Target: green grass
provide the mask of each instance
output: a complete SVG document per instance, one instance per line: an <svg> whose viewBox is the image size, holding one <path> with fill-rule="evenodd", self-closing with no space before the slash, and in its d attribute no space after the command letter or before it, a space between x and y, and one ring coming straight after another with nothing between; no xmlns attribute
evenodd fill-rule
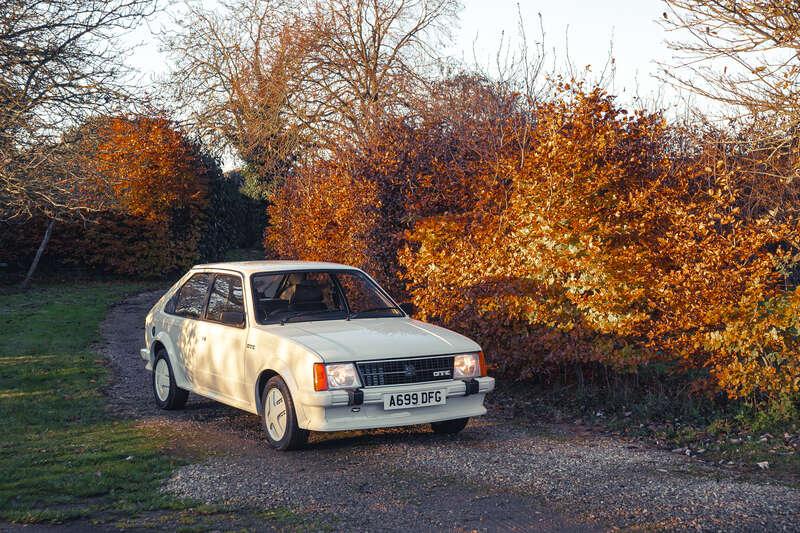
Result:
<svg viewBox="0 0 800 533"><path fill-rule="evenodd" d="M60 521L105 512L131 513L144 510L176 508L181 504L159 493L159 485L179 460L162 453L159 439L136 427L134 421L117 420L107 414L101 389L109 376L102 359L89 346L97 337L99 324L110 305L129 293L143 289L144 285L112 283L84 283L38 288L27 292L0 294L0 480L0 519L21 522Z"/></svg>
<svg viewBox="0 0 800 533"><path fill-rule="evenodd" d="M668 426L656 426L653 434L661 438L672 446L687 447L708 461L726 464L731 463L757 473L762 477L771 478L795 486L800 486L800 451L797 446L800 435L800 411L795 400L787 397L755 405L748 402L735 402L704 419L692 420ZM758 463L768 463L768 470L761 471Z"/></svg>

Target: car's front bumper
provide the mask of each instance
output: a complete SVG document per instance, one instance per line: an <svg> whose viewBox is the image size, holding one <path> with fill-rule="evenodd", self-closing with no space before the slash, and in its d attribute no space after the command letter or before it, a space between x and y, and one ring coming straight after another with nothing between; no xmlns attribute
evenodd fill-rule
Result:
<svg viewBox="0 0 800 533"><path fill-rule="evenodd" d="M144 349L140 349L140 355L142 359L146 362L146 369L152 371L153 367L152 366L152 360L150 350L143 348Z"/></svg>
<svg viewBox="0 0 800 533"><path fill-rule="evenodd" d="M494 389L494 378L488 377L476 378L478 389L476 393L468 394L466 381L456 380L415 384L363 388L363 403L359 405L352 405L351 395L346 390L324 391L317 392L311 391L300 393L295 400L298 405L298 422L301 427L315 431L339 431L411 425L483 415L486 411L483 402L486 393ZM422 392L434 390L446 390L446 404L435 406L393 410L384 410L383 403L384 394L404 392Z"/></svg>

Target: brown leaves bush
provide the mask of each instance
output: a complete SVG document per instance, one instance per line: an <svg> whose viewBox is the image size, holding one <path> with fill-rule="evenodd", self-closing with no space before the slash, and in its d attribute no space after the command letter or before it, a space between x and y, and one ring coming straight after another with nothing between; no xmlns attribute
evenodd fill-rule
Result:
<svg viewBox="0 0 800 533"><path fill-rule="evenodd" d="M205 210L208 204L209 172L198 149L166 119L147 117L106 117L85 125L92 130L82 153L103 177L97 185L98 191L109 188L115 208L93 214L91 220L57 224L45 257L52 263L70 265L83 270L147 278L155 278L187 269L199 260L199 248L205 227ZM40 222L35 220L22 229L7 234L2 243L8 254L7 260L30 257L37 246L43 232Z"/></svg>
<svg viewBox="0 0 800 533"><path fill-rule="evenodd" d="M372 257L371 251L375 245L374 234L378 225L378 212L380 204L375 183L351 175L342 167L333 163L322 163L318 165L305 167L299 174L288 177L269 208L270 227L266 233L265 248L278 257L297 258L314 261L348 262L374 272L377 266Z"/></svg>
<svg viewBox="0 0 800 533"><path fill-rule="evenodd" d="M98 126L100 142L93 154L93 160L112 188L118 208L103 214L93 223L83 228L73 227L62 233L62 240L53 244L56 251L61 244L81 250L81 257L74 257L60 246L66 262L112 273L156 278L167 272L175 272L191 267L199 257L199 245L205 225L204 210L208 203L208 184L207 170L197 149L167 119L156 117L112 117Z"/></svg>
<svg viewBox="0 0 800 533"><path fill-rule="evenodd" d="M101 140L93 158L100 172L110 183L121 210L132 216L152 220L166 220L171 210L178 208L188 208L193 211L199 211L207 205L208 183L200 156L195 148L167 119L158 117L112 117L99 126L98 136Z"/></svg>
<svg viewBox="0 0 800 533"><path fill-rule="evenodd" d="M797 296L787 276L794 267L797 221L792 204L754 207L753 163L726 149L725 134L678 131L657 114L627 113L603 92L564 87L556 98L466 124L445 113L387 131L351 164L331 174L311 169L304 178L288 182L270 211L275 228L268 240L281 255L304 258L325 258L385 270L374 251L388 249L398 256L394 270L422 316L477 337L500 372L526 378L565 363L599 363L626 372L657 361L679 362L681 368L706 370L709 378L698 384L718 386L732 396L796 394L800 388L800 354L797 342ZM353 218L353 227L341 226L341 219ZM300 242L282 249L279 241ZM327 206L330 197L341 209Z"/></svg>

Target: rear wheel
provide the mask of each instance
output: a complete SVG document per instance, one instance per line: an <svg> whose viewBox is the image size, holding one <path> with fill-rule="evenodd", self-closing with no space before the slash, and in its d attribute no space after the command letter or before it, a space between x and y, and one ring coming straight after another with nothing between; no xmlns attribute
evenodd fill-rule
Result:
<svg viewBox="0 0 800 533"><path fill-rule="evenodd" d="M301 447L308 441L308 431L299 427L291 395L283 379L278 376L273 376L267 383L262 394L263 413L262 417L268 440L272 447L281 451L297 449Z"/></svg>
<svg viewBox="0 0 800 533"><path fill-rule="evenodd" d="M435 434L456 434L463 430L468 425L469 418L461 418L459 419L448 420L444 421L431 423L431 428Z"/></svg>
<svg viewBox="0 0 800 533"><path fill-rule="evenodd" d="M189 392L178 387L175 381L174 374L165 350L160 350L157 354L153 369L153 390L156 403L161 409L168 410L174 410L183 408L187 401Z"/></svg>

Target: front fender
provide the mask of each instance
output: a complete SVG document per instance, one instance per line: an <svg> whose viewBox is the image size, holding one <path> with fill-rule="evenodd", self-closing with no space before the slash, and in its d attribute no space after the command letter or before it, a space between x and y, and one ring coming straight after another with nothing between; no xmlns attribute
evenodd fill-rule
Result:
<svg viewBox="0 0 800 533"><path fill-rule="evenodd" d="M256 377L253 381L252 395L255 400L256 410L260 416L263 412L263 408L260 390L260 377L264 374L273 375L277 374L283 379L289 389L293 399L297 397L299 392L299 388L297 382L292 375L292 371L289 366L279 361L275 361L270 364L265 364L260 370L256 372ZM298 408L295 401L296 410Z"/></svg>
<svg viewBox="0 0 800 533"><path fill-rule="evenodd" d="M247 355L245 359L246 375L252 385L252 393L258 413L262 413L261 396L259 390L259 379L265 372L279 374L288 387L293 399L299 424L302 428L308 418L305 412L304 405L298 400L303 397L302 391L313 390L313 362L323 362L321 357L307 348L291 340L264 330L256 330L251 332L248 342Z"/></svg>

